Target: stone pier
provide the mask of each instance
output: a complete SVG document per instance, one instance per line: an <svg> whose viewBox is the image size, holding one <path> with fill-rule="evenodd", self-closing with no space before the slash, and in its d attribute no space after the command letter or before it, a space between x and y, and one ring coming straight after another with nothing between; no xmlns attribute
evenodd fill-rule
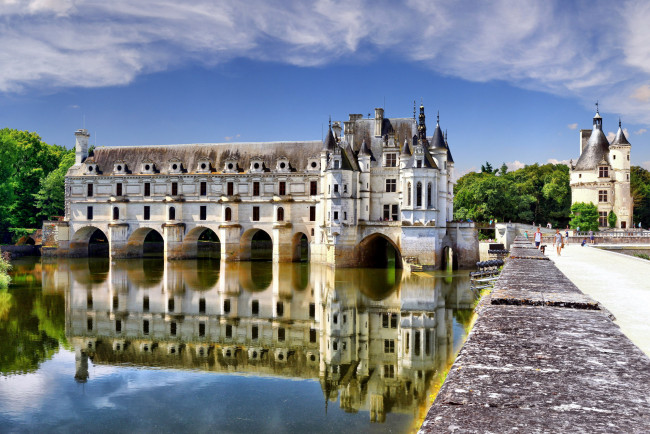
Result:
<svg viewBox="0 0 650 434"><path fill-rule="evenodd" d="M462 433L473 432L650 432L650 359L625 336L598 302L585 295L544 256L519 237L513 244L510 256L492 294L482 300L477 321L420 429L421 433L446 432Z"/></svg>

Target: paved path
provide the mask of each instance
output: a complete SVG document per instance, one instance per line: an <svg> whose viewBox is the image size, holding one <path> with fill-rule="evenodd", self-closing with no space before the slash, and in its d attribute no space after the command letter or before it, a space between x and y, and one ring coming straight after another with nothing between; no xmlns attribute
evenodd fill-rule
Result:
<svg viewBox="0 0 650 434"><path fill-rule="evenodd" d="M609 252L596 248L571 245L566 246L560 257L556 256L553 246L549 245L545 253L567 277L584 293L598 301L616 317L616 321L625 335L650 357L650 261L621 254Z"/></svg>

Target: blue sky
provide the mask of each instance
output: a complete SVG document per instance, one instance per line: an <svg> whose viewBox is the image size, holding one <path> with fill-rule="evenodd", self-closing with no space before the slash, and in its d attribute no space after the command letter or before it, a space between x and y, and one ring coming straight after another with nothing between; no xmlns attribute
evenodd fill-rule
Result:
<svg viewBox="0 0 650 434"><path fill-rule="evenodd" d="M349 113L373 113L375 107L384 106L388 117L412 117L413 100L424 101L431 130L439 109L442 129L448 129L458 174L478 168L486 160L497 166L506 161L512 168L536 162L565 161L578 158L578 129L591 127L595 101L599 99L605 132L615 132L620 115L632 146L632 163L650 169L650 3L642 1L496 1L412 0L404 2L355 0L283 1L254 0L234 1L112 0L0 0L0 126L37 131L47 142L72 147L74 130L85 125L91 134L91 142L101 146L238 141L319 140L328 119L345 120Z"/></svg>

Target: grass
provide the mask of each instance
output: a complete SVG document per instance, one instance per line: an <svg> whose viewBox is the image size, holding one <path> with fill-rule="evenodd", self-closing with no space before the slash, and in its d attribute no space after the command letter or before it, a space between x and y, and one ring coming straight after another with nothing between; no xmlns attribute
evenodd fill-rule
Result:
<svg viewBox="0 0 650 434"><path fill-rule="evenodd" d="M635 253L634 256L637 257L647 260L650 260L650 255L642 253Z"/></svg>
<svg viewBox="0 0 650 434"><path fill-rule="evenodd" d="M10 264L5 254L0 257L0 290L7 289L10 282L10 277L8 274L9 269L11 268L11 264Z"/></svg>

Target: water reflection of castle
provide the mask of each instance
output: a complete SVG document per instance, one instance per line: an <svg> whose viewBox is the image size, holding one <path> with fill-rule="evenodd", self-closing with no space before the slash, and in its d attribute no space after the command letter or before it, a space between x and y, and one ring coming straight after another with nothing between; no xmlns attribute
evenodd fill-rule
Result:
<svg viewBox="0 0 650 434"><path fill-rule="evenodd" d="M189 261L165 262L157 260L112 261L86 259L77 261L63 260L55 275L44 278L44 285L66 285L66 333L76 350L77 364L76 380L88 381L88 357L95 363L199 369L209 371L319 379L326 399L335 402L340 392L340 405L347 411L369 411L372 420L383 421L387 412L413 412L425 401L427 390L435 373L451 362L453 348L452 309L472 307L473 298L466 282L455 277L452 284L442 278L402 276L400 270L368 270L340 269L302 264Z"/></svg>

